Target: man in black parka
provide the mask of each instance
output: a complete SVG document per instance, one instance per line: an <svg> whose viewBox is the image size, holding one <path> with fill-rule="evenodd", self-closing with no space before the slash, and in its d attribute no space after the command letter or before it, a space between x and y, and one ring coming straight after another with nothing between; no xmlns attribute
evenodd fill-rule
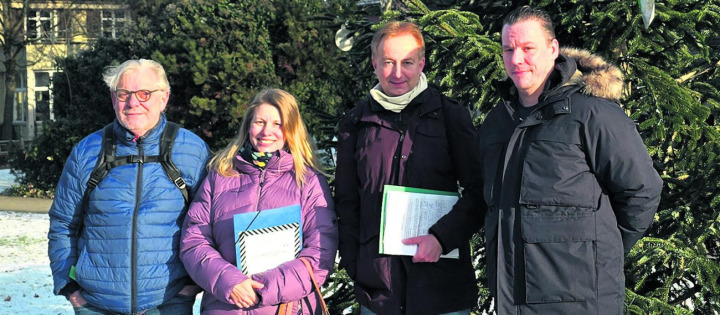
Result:
<svg viewBox="0 0 720 315"><path fill-rule="evenodd" d="M479 132L479 146L482 164L483 195L488 207L485 223L489 283L498 314L622 314L624 297L623 258L641 237L651 223L659 203L662 184L635 125L618 103L623 87L622 74L616 67L585 51L560 48L547 13L530 7L520 7L505 17L502 33L503 61L509 78L498 85L502 100L488 115ZM449 214L437 224L451 225L454 217Z"/></svg>

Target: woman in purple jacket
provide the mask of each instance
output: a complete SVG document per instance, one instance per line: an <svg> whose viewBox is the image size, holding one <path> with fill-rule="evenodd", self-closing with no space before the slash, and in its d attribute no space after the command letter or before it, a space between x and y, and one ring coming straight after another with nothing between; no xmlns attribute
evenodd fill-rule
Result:
<svg viewBox="0 0 720 315"><path fill-rule="evenodd" d="M333 200L326 180L319 172L320 164L301 118L295 98L284 90L270 89L259 93L248 108L237 136L226 148L216 154L209 164L210 171L189 208L184 224L181 243L181 259L193 280L205 290L201 307L202 314L276 314L281 303L294 302L294 315L301 308L303 314L320 314L320 299L314 291L310 273L300 258L304 257L310 264L318 284L322 284L334 265L338 239ZM293 205L301 205L302 249L297 258L261 273L244 274L237 268L233 219L235 214L273 209Z"/></svg>

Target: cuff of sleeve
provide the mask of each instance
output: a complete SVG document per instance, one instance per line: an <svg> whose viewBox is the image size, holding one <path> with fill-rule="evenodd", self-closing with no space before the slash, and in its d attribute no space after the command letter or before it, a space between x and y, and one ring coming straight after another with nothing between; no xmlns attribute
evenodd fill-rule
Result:
<svg viewBox="0 0 720 315"><path fill-rule="evenodd" d="M434 236L437 240L441 246L443 255L444 254L447 254L448 252L445 245L442 240L436 232L431 229L429 230L429 234Z"/></svg>
<svg viewBox="0 0 720 315"><path fill-rule="evenodd" d="M81 288L78 283L72 280L70 280L70 281L66 286L61 289L59 293L64 296L65 296L66 299L75 292L80 290Z"/></svg>
<svg viewBox="0 0 720 315"><path fill-rule="evenodd" d="M251 276L250 278L255 281L262 283L265 287L258 289L255 290L256 295L258 298L258 302L256 305L261 307L266 306L268 306L263 303L264 300L262 295L267 293L268 287L267 280L263 277L261 272L261 274L256 274Z"/></svg>

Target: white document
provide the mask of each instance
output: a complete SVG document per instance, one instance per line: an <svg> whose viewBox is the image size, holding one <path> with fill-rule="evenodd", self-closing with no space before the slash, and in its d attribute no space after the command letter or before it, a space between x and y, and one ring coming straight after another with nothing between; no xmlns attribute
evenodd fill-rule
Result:
<svg viewBox="0 0 720 315"><path fill-rule="evenodd" d="M384 254L413 256L417 250L417 245L406 245L402 243L402 239L428 234L428 229L440 219L443 215L447 214L458 200L458 195L445 195L407 191L389 190L386 185L380 241L380 253ZM443 258L459 258L459 251L455 249L446 255L442 255Z"/></svg>
<svg viewBox="0 0 720 315"><path fill-rule="evenodd" d="M282 230L271 231L265 230L260 233L253 233L253 230L240 234L240 246L244 250L243 254L242 269L246 275L250 275L260 273L276 267L284 263L295 259L298 247L297 240L297 224L296 227Z"/></svg>

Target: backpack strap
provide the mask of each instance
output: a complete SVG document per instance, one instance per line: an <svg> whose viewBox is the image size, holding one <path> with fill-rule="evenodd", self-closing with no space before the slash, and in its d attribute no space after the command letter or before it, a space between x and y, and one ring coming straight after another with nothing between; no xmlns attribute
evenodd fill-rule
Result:
<svg viewBox="0 0 720 315"><path fill-rule="evenodd" d="M90 179L88 181L84 196L88 196L89 194L107 174L111 168L110 164L115 162L115 157L116 145L114 139L113 124L108 124L103 129L101 150L95 167L91 173Z"/></svg>
<svg viewBox="0 0 720 315"><path fill-rule="evenodd" d="M182 177L180 172L172 160L172 149L175 139L180 128L178 124L168 121L162 134L160 141L160 146L159 161L165 173L170 181L174 183L176 187L180 189L186 204L189 204L189 196L186 183ZM145 162L150 162L149 160Z"/></svg>
<svg viewBox="0 0 720 315"><path fill-rule="evenodd" d="M172 149L175 139L180 127L176 124L168 121L160 139L160 152L158 156L131 155L127 156L116 157L116 148L115 137L112 123L104 127L102 135L102 144L100 153L96 165L92 171L82 198L80 210L80 222L75 235L79 235L82 229L84 220L84 214L91 193L97 186L107 175L112 168L127 164L159 162L168 178L181 191L186 205L189 203L189 195L186 183L182 177L180 172L172 161Z"/></svg>
<svg viewBox="0 0 720 315"><path fill-rule="evenodd" d="M116 146L114 136L113 125L112 123L107 125L103 128L101 150L98 156L97 163L92 171L82 198L79 211L80 219L79 225L75 234L79 236L84 224L84 213L88 203L90 194L97 186L107 174L112 167L111 164L115 162L115 156Z"/></svg>

